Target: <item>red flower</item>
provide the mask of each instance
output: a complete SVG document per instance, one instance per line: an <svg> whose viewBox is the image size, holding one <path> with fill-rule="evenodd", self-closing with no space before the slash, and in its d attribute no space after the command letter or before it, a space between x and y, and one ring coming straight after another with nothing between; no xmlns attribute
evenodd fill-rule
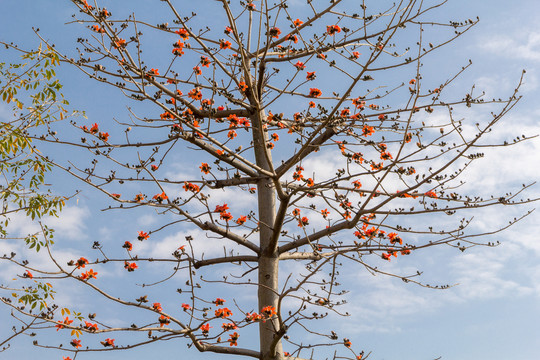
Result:
<svg viewBox="0 0 540 360"><path fill-rule="evenodd" d="M359 52L355 51L352 53L352 54L354 58L358 59L359 58L361 54Z"/></svg>
<svg viewBox="0 0 540 360"><path fill-rule="evenodd" d="M197 75L201 75L202 73L202 72L199 66L195 66L193 69L195 74Z"/></svg>
<svg viewBox="0 0 540 360"><path fill-rule="evenodd" d="M98 326L97 324L93 324L89 322L85 321L84 320L85 324L84 328L91 332L94 332L98 330Z"/></svg>
<svg viewBox="0 0 540 360"><path fill-rule="evenodd" d="M327 26L327 34L332 35L332 36L336 34L337 33L341 32L341 28L337 25L329 25L331 26Z"/></svg>
<svg viewBox="0 0 540 360"><path fill-rule="evenodd" d="M321 90L320 90L316 88L310 88L310 92L308 96L312 98L317 98L321 96L322 94Z"/></svg>
<svg viewBox="0 0 540 360"><path fill-rule="evenodd" d="M311 72L307 72L306 79L309 81L315 80L316 77L315 72L315 71Z"/></svg>
<svg viewBox="0 0 540 360"><path fill-rule="evenodd" d="M232 315L232 311L230 309L226 308L222 308L215 310L215 316L217 317L224 318L228 317Z"/></svg>
<svg viewBox="0 0 540 360"><path fill-rule="evenodd" d="M232 44L228 41L224 40L221 40L220 43L220 49L230 49Z"/></svg>
<svg viewBox="0 0 540 360"><path fill-rule="evenodd" d="M55 327L58 329L55 331L59 331L59 330L64 328L64 325L68 325L74 322L67 317L65 317L65 318L61 324L57 324Z"/></svg>
<svg viewBox="0 0 540 360"><path fill-rule="evenodd" d="M93 124L89 131L91 134L95 134L98 133L99 129L98 124L96 123L94 124Z"/></svg>
<svg viewBox="0 0 540 360"><path fill-rule="evenodd" d="M121 194L113 193L112 192L111 196L117 199L119 199L121 196Z"/></svg>
<svg viewBox="0 0 540 360"><path fill-rule="evenodd" d="M89 262L86 258L82 257L76 261L76 265L77 269L84 268Z"/></svg>
<svg viewBox="0 0 540 360"><path fill-rule="evenodd" d="M161 202L169 198L168 197L163 191L161 194L157 194L153 196L153 199L157 201L159 203L163 203Z"/></svg>
<svg viewBox="0 0 540 360"><path fill-rule="evenodd" d="M317 58L322 59L326 59L326 55L321 53L322 54L317 54Z"/></svg>
<svg viewBox="0 0 540 360"><path fill-rule="evenodd" d="M83 273L79 276L80 279L85 281L93 278L97 278L97 274L99 273L93 271L92 269L89 270Z"/></svg>
<svg viewBox="0 0 540 360"><path fill-rule="evenodd" d="M386 253L382 253L381 256L384 260L390 261L391 255L392 254Z"/></svg>
<svg viewBox="0 0 540 360"><path fill-rule="evenodd" d="M429 191L425 193L425 197L426 196L433 198L438 198L438 195L433 191Z"/></svg>
<svg viewBox="0 0 540 360"><path fill-rule="evenodd" d="M207 57L201 56L200 61L202 66L209 67L209 66L211 63L211 62Z"/></svg>
<svg viewBox="0 0 540 360"><path fill-rule="evenodd" d="M362 135L366 137L371 135L375 132L373 127L366 125L364 125L362 129Z"/></svg>
<svg viewBox="0 0 540 360"><path fill-rule="evenodd" d="M125 245L122 245L123 248L128 250L129 251L133 250L133 245L128 241L127 241L123 244Z"/></svg>
<svg viewBox="0 0 540 360"><path fill-rule="evenodd" d="M186 191L190 191L196 193L200 191L200 189L198 185L191 183L185 182L183 186L183 189Z"/></svg>
<svg viewBox="0 0 540 360"><path fill-rule="evenodd" d="M98 136L99 138L100 139L104 141L108 141L109 135L107 132L99 132Z"/></svg>
<svg viewBox="0 0 540 360"><path fill-rule="evenodd" d="M160 303L153 303L152 308L156 311L160 312L162 311L162 307Z"/></svg>
<svg viewBox="0 0 540 360"><path fill-rule="evenodd" d="M140 241L143 241L148 239L149 238L149 234L148 233L143 231L139 231L138 233L138 237L136 238Z"/></svg>
<svg viewBox="0 0 540 360"><path fill-rule="evenodd" d="M174 32L176 33L184 40L188 40L189 38L189 34L187 30L182 28Z"/></svg>
<svg viewBox="0 0 540 360"><path fill-rule="evenodd" d="M350 348L352 344L350 340L345 338L344 341L344 345L348 348Z"/></svg>
<svg viewBox="0 0 540 360"><path fill-rule="evenodd" d="M312 178L308 178L306 181L306 186L310 187L314 186L314 182Z"/></svg>
<svg viewBox="0 0 540 360"><path fill-rule="evenodd" d="M211 328L208 323L206 324L204 324L200 327L202 332L204 336L207 336L209 332L210 327Z"/></svg>
<svg viewBox="0 0 540 360"><path fill-rule="evenodd" d="M77 339L72 339L70 342L70 343L73 347L78 348L82 346L81 344L81 340Z"/></svg>
<svg viewBox="0 0 540 360"><path fill-rule="evenodd" d="M23 277L26 278L33 278L33 276L30 272L29 270L26 270L24 274L23 272Z"/></svg>
<svg viewBox="0 0 540 360"><path fill-rule="evenodd" d="M295 66L297 70L304 70L306 67L303 62L299 61L293 66Z"/></svg>
<svg viewBox="0 0 540 360"><path fill-rule="evenodd" d="M105 29L103 28L101 28L97 25L93 25L92 27L91 25L91 30L92 30L98 33L105 33Z"/></svg>
<svg viewBox="0 0 540 360"><path fill-rule="evenodd" d="M136 263L130 263L126 261L125 262L124 267L128 272L132 272L139 267L137 265Z"/></svg>
<svg viewBox="0 0 540 360"><path fill-rule="evenodd" d="M285 40L291 41L295 43L295 44L298 43L298 37L295 35L288 34L287 36L286 34Z"/></svg>
<svg viewBox="0 0 540 360"><path fill-rule="evenodd" d="M224 220L228 222L228 221L233 219L233 217L231 213L223 212L221 212L220 215L220 219Z"/></svg>
<svg viewBox="0 0 540 360"><path fill-rule="evenodd" d="M195 88L188 92L188 97L195 100L201 100L202 98L202 94L200 90L201 89Z"/></svg>
<svg viewBox="0 0 540 360"><path fill-rule="evenodd" d="M134 201L139 202L144 201L145 198L144 197L142 194L137 194L134 199Z"/></svg>
<svg viewBox="0 0 540 360"><path fill-rule="evenodd" d="M228 27L225 27L224 33L228 35L232 32L232 29L231 28L227 26Z"/></svg>
<svg viewBox="0 0 540 360"><path fill-rule="evenodd" d="M229 209L229 208L226 203L222 205L217 205L214 211L215 212L223 212Z"/></svg>
<svg viewBox="0 0 540 360"><path fill-rule="evenodd" d="M299 19L296 19L293 23L296 27L301 26L303 23L304 22Z"/></svg>
<svg viewBox="0 0 540 360"><path fill-rule="evenodd" d="M243 216L239 217L236 221L237 224L239 225L243 225L247 220L247 216Z"/></svg>
<svg viewBox="0 0 540 360"><path fill-rule="evenodd" d="M411 250L407 248L403 248L405 249L401 250L401 254L404 255L409 255L411 252Z"/></svg>
<svg viewBox="0 0 540 360"><path fill-rule="evenodd" d="M358 180L354 181L352 183L355 189L360 189L362 185L360 181Z"/></svg>
<svg viewBox="0 0 540 360"><path fill-rule="evenodd" d="M117 39L119 40L115 41L113 46L118 49L126 47L127 44L125 39Z"/></svg>
<svg viewBox="0 0 540 360"><path fill-rule="evenodd" d="M300 213L300 209L296 208L292 211L293 216L298 216Z"/></svg>
<svg viewBox="0 0 540 360"><path fill-rule="evenodd" d="M222 328L226 331L234 330L238 328L234 323L223 323L222 326Z"/></svg>
<svg viewBox="0 0 540 360"><path fill-rule="evenodd" d="M235 333L229 335L230 337L230 339L228 340L230 344L230 346L238 346L237 341L239 337L239 334L237 332L233 332Z"/></svg>
<svg viewBox="0 0 540 360"><path fill-rule="evenodd" d="M298 226L301 227L308 225L309 225L309 219L306 217L302 217L299 221Z"/></svg>
<svg viewBox="0 0 540 360"><path fill-rule="evenodd" d="M266 317L270 317L274 315L276 315L276 310L274 306L267 306L261 309L261 314L265 315Z"/></svg>
<svg viewBox="0 0 540 360"><path fill-rule="evenodd" d="M158 318L160 325L160 327L164 327L162 326L166 325L170 324L170 318L165 316L161 315L159 319Z"/></svg>
<svg viewBox="0 0 540 360"><path fill-rule="evenodd" d="M204 174L208 174L211 168L207 163L201 163L201 166L199 167Z"/></svg>
<svg viewBox="0 0 540 360"><path fill-rule="evenodd" d="M232 130L231 130L227 133L227 137L230 139L234 139L237 135L236 131Z"/></svg>
<svg viewBox="0 0 540 360"><path fill-rule="evenodd" d="M309 108L315 108L316 106L316 104L312 101L310 101L308 105L309 105Z"/></svg>
<svg viewBox="0 0 540 360"><path fill-rule="evenodd" d="M249 11L253 11L256 10L256 7L254 3L250 2L246 5Z"/></svg>
<svg viewBox="0 0 540 360"><path fill-rule="evenodd" d="M274 38L279 38L279 36L281 33L280 29L276 27L273 27L269 29L268 35L269 35Z"/></svg>
<svg viewBox="0 0 540 360"><path fill-rule="evenodd" d="M114 347L114 343L115 339L112 339L109 338L105 339L105 341L100 341L100 342L104 347L108 347L109 346Z"/></svg>
<svg viewBox="0 0 540 360"><path fill-rule="evenodd" d="M329 211L326 209L322 210L321 209L321 213L325 219L326 219L329 214Z"/></svg>
<svg viewBox="0 0 540 360"><path fill-rule="evenodd" d="M184 311L190 310L191 308L192 307L188 304L184 303L180 306L184 309Z"/></svg>
<svg viewBox="0 0 540 360"><path fill-rule="evenodd" d="M213 303L217 306L223 305L226 301L225 300L220 298L216 298L216 299Z"/></svg>

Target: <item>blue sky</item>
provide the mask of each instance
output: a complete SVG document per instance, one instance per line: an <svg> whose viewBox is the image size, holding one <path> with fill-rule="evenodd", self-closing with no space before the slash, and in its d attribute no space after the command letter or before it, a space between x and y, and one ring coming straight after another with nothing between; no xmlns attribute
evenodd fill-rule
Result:
<svg viewBox="0 0 540 360"><path fill-rule="evenodd" d="M507 231L494 235L489 241L500 241L502 245L495 248L475 248L462 254L447 248L431 249L421 256L400 259L387 265L393 272L423 270L426 283L460 284L448 290L430 290L360 271L344 271L341 281L351 292L347 295L349 318L332 317L324 325L351 339L354 345L372 353L370 359L434 359L440 356L445 360L499 359L536 360L540 344L540 266L540 216L537 211ZM480 23L464 36L425 61L425 74L448 76L472 59L474 64L456 84L454 88L485 90L487 98L508 96L524 68L527 72L521 93L524 97L491 135L496 139L511 139L522 134L535 135L540 133L540 109L537 102L540 57L539 6L536 1L465 1L457 0L448 2L439 16L450 19L480 18ZM69 193L79 188L82 192L68 204L60 219L48 220L57 233L56 256L65 260L88 255L93 241L116 244L133 238L131 224L136 223L141 228L152 228L158 225L155 213L139 211L127 213L101 210L112 203L87 186L76 182L55 171L51 181L56 191ZM76 24L67 25L76 9L67 1L0 1L0 40L19 44L23 48L34 48L39 42L30 27L39 27L41 35L64 50L71 51L77 37L88 32L85 28ZM540 179L539 160L540 142L537 138L515 147L493 149L467 174L468 186L490 193ZM74 108L85 110L89 118L88 123L128 119L127 106L138 107L117 94L115 90L94 82L66 64L57 71L64 86L64 92ZM166 231L153 243L143 243L139 249L155 256L166 255L188 234L204 238L203 233L181 225ZM185 340L130 351L122 355L137 360L181 350L194 359L212 359L221 355L200 354L185 347ZM477 215L479 229L487 230L535 207L530 204L519 208L490 208ZM79 288L59 285L58 301L87 310L97 300ZM45 351L28 346L34 338L21 337L12 342L12 349L5 353L6 358L31 359ZM160 1L129 1L129 10L158 22ZM122 291L139 294L140 290L123 286L133 281L124 273L118 274L112 269L102 269L102 280L110 279L112 285L102 283L106 287L121 286ZM169 178L197 175L185 157L179 156L176 164L167 169ZM12 231L24 234L36 227L21 218L14 218ZM42 342L66 343L71 337L53 332L37 338ZM79 155L51 147L52 155L61 162ZM305 166L320 170L331 164L331 159L322 156ZM16 269L0 262L1 282L8 281ZM219 245L209 240L199 249L209 254L222 252ZM0 244L0 254L13 248L22 253L20 244L3 240ZM481 107L462 115L482 119L489 115ZM238 202L247 208L251 200L245 193L235 193ZM100 303L106 316L119 321L114 309ZM0 50L0 61L15 61L14 53ZM155 266L148 266L148 279L165 273ZM249 287L240 291L239 301L251 302ZM165 305L186 301L180 296L160 300ZM52 349L42 356L47 359L61 359L60 353ZM27 254L33 263L48 266L46 259ZM528 192L527 197L540 197L540 191L538 185ZM77 359L96 359L96 354L80 354ZM9 332L9 325L0 327L0 339ZM117 352L99 354L105 359L117 357ZM10 319L6 309L0 309L1 319ZM0 106L0 116L7 117L10 111ZM135 312L133 321L142 321ZM232 194L222 194L224 202ZM205 289L210 297L215 289ZM211 19L212 14L204 14L205 19ZM301 271L291 266L290 271Z"/></svg>

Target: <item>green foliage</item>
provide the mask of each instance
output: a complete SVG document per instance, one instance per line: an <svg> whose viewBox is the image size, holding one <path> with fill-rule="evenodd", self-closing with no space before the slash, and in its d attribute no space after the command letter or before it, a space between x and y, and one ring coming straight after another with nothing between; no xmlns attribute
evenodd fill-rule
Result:
<svg viewBox="0 0 540 360"><path fill-rule="evenodd" d="M0 183L0 199L2 206L0 213L0 236L6 236L11 214L22 212L34 221L46 215L56 216L65 204L65 197L55 196L43 191L46 172L51 171L51 165L32 145L32 141L28 130L64 119L69 114L65 108L68 104L60 91L62 86L55 76L55 67L59 65L58 56L49 48L43 50L41 48L37 51L25 53L21 56L23 63L6 64L0 62L0 97L4 103L11 104L12 115L8 118L2 118L0 125L0 171L2 179ZM25 239L27 244L39 251L46 240L38 241L35 235L30 235ZM48 235L53 233L47 229Z"/></svg>

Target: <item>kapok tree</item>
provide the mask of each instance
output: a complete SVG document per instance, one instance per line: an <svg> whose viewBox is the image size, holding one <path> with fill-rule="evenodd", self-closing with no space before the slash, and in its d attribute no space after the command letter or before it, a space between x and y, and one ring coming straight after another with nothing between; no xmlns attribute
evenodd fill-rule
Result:
<svg viewBox="0 0 540 360"><path fill-rule="evenodd" d="M331 313L346 315L345 290L338 280L340 266L355 267L425 286L416 274L400 274L385 269L385 265L404 256L423 256L429 248L446 244L462 251L484 242L469 220L478 208L528 203L506 189L487 198L477 195L475 187L464 187L465 172L489 147L509 144L490 143L487 134L519 100L517 89L507 100L489 101L471 91L460 92L456 99L445 99L445 91L452 94L453 82L469 65L441 80L422 75L422 62L442 46L452 42L475 25L477 20L439 22L436 13L442 4L430 5L414 0L392 2L335 0L294 5L287 1L193 1L176 8L170 0L156 2L164 22L157 25L144 20L144 13L115 18L117 4L72 0L79 11L75 22L85 25L87 33L79 38L78 56L58 51L58 57L97 81L112 86L136 102L128 120L109 120L47 124L47 132L34 134L36 138L88 156L65 162L49 153L56 165L104 195L106 211L137 212L151 210L161 223L149 229L135 224L127 231L138 241L93 242L94 253L62 262L55 257L54 248L46 247L55 270L41 270L14 257L3 257L31 273L35 282L45 278L52 286L61 281L79 285L99 295L123 317L124 325L109 324L96 308L88 318L59 304L48 304L37 314L7 296L1 300L16 313L33 319L29 330L46 327L71 333L70 346L33 344L65 350L75 356L85 352L127 349L154 342L181 338L198 351L247 356L264 360L312 356L322 346L339 346L333 357L361 359L364 353L347 338L308 322L325 318ZM167 257L152 257L152 245L179 223L193 233L177 241ZM99 272L121 269L133 277L134 294L111 286L111 280L100 281ZM481 106L493 112L484 122L454 114ZM173 172L175 162L192 163L192 171ZM319 335L321 342L305 344L301 337ZM258 343L243 341L257 327ZM161 269L160 275L144 273L151 267ZM223 255L203 246L224 248ZM221 296L241 292L257 296ZM150 284L164 285L152 294ZM489 234L500 231L509 225L490 229ZM44 301L37 296L27 304ZM165 305L172 298L176 305Z"/></svg>

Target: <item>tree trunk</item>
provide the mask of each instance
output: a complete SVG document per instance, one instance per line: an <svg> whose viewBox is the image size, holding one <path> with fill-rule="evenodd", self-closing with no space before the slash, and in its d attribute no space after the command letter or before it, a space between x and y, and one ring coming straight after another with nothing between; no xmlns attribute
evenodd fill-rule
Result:
<svg viewBox="0 0 540 360"><path fill-rule="evenodd" d="M276 211L276 194L272 179L264 178L258 182L257 187L261 253L258 265L258 301L259 311L266 306L272 306L277 309L278 305L278 263L277 246L271 244ZM283 355L281 340L273 347L274 338L279 328L279 322L276 318L259 323L261 360L283 360ZM263 169L270 171L272 158L269 150L266 146L268 139L267 132L262 127L265 115L263 110L252 116L254 149L257 165Z"/></svg>

